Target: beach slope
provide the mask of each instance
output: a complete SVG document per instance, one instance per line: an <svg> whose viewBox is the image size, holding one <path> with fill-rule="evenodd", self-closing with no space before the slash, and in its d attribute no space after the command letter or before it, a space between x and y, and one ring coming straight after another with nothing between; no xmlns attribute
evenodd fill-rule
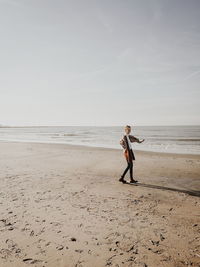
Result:
<svg viewBox="0 0 200 267"><path fill-rule="evenodd" d="M200 254L200 156L190 155L167 154L135 151L136 159L134 170L135 178L140 181L138 185L123 184L118 182L119 177L126 165L121 150L54 144L0 142L0 185L0 267L42 266L49 267L73 267L134 266L149 267L164 266L168 267L199 266Z"/></svg>

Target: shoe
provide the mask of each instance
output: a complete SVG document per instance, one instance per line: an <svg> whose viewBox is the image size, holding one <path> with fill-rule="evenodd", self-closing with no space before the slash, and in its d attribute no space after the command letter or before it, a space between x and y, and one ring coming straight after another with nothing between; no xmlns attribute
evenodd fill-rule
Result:
<svg viewBox="0 0 200 267"><path fill-rule="evenodd" d="M125 179L121 177L119 180L119 182L126 183L126 181L124 180Z"/></svg>
<svg viewBox="0 0 200 267"><path fill-rule="evenodd" d="M132 183L138 183L138 181L133 179L129 182Z"/></svg>

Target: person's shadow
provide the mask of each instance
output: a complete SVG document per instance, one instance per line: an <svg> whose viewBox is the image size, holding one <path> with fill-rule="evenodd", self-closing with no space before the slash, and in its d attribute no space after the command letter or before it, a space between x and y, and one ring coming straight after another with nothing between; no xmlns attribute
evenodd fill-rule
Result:
<svg viewBox="0 0 200 267"><path fill-rule="evenodd" d="M149 188L158 189L164 190L171 191L179 192L188 194L192 196L200 197L200 191L192 190L187 190L174 188L162 186L148 184L142 183L130 184L132 183L127 183L128 185L137 186L145 187Z"/></svg>

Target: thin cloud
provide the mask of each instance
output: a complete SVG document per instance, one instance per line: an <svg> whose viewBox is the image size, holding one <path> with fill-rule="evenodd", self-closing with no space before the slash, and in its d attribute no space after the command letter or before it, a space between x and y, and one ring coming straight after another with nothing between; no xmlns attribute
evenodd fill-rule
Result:
<svg viewBox="0 0 200 267"><path fill-rule="evenodd" d="M199 70L197 71L196 71L192 73L185 78L185 80L191 79L191 78L200 74L200 70Z"/></svg>

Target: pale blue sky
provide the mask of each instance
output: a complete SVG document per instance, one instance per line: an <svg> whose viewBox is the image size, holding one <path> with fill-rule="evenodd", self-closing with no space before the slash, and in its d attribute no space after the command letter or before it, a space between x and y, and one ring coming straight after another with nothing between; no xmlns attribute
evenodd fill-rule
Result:
<svg viewBox="0 0 200 267"><path fill-rule="evenodd" d="M138 125L167 125L200 124L200 0L192 0L89 0L0 0L0 124L13 125L123 125L128 123Z"/></svg>

